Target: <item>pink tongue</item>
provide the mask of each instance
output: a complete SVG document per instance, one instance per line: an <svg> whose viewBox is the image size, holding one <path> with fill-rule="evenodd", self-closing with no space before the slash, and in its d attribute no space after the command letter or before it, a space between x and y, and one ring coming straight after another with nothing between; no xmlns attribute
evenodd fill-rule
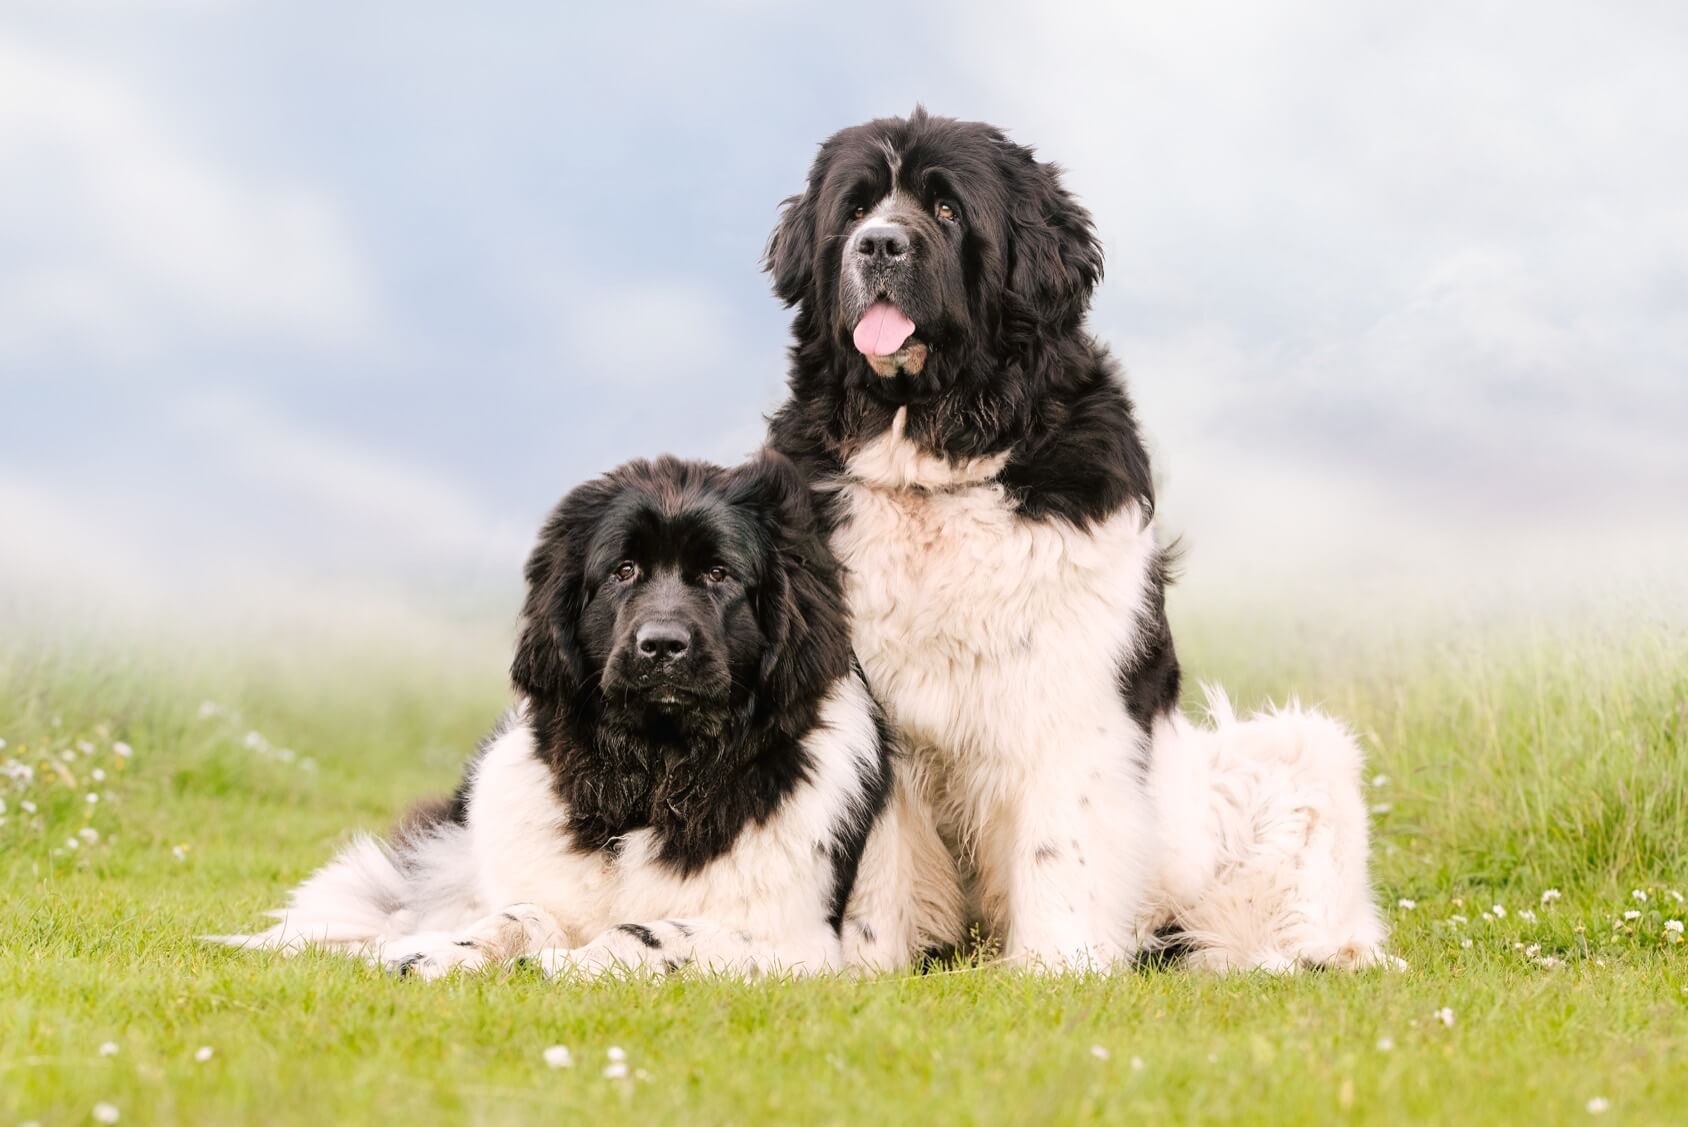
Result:
<svg viewBox="0 0 1688 1127"><path fill-rule="evenodd" d="M886 356L896 353L915 331L916 325L894 305L884 301L873 304L866 312L854 330L853 340L860 353L871 356Z"/></svg>

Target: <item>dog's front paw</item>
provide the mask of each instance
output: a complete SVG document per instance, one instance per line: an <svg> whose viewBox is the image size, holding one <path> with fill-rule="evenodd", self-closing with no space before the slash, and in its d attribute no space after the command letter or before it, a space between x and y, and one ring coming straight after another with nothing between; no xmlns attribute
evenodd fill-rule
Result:
<svg viewBox="0 0 1688 1127"><path fill-rule="evenodd" d="M400 940L384 945L378 957L380 965L387 971L403 976L434 980L459 970L472 971L486 965L486 956L474 939L450 933L429 933Z"/></svg>

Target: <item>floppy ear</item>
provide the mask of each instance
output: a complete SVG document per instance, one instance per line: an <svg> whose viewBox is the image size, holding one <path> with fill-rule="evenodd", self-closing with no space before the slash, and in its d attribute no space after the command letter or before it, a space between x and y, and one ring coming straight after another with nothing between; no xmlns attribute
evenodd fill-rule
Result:
<svg viewBox="0 0 1688 1127"><path fill-rule="evenodd" d="M1007 287L1021 302L1029 304L1036 320L1071 331L1088 309L1090 298L1103 273L1103 254L1089 212L1062 187L1058 165L1036 161L1027 151L1021 172L1016 204L1010 215L1012 261Z"/></svg>
<svg viewBox="0 0 1688 1127"><path fill-rule="evenodd" d="M773 560L758 589L757 614L767 645L760 669L760 689L772 715L792 715L794 705L818 699L832 681L847 671L851 653L837 564L815 526L807 483L793 462L770 448L735 472L734 503L754 510L773 546Z"/></svg>
<svg viewBox="0 0 1688 1127"><path fill-rule="evenodd" d="M780 220L770 235L764 250L762 267L770 276L774 292L787 307L795 305L809 294L813 279L817 223L815 199L820 178L820 164L818 160L804 193L789 197L782 203Z"/></svg>
<svg viewBox="0 0 1688 1127"><path fill-rule="evenodd" d="M616 491L611 483L602 478L576 488L553 510L525 567L527 589L511 676L515 688L538 703L556 703L574 696L590 677L588 660L579 639L578 626L585 603L583 567L587 539Z"/></svg>
<svg viewBox="0 0 1688 1127"><path fill-rule="evenodd" d="M763 255L763 269L770 275L774 292L787 307L795 305L806 296L812 283L815 229L814 207L810 199L811 192L787 198L782 205L780 221L770 235Z"/></svg>

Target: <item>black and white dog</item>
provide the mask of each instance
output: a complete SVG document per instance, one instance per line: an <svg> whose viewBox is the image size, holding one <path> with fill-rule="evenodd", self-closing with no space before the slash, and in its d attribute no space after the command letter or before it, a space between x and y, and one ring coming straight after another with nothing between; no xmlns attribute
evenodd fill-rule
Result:
<svg viewBox="0 0 1688 1127"><path fill-rule="evenodd" d="M1116 365L1084 325L1104 261L1089 215L1063 187L1057 170L989 125L936 117L921 111L844 130L822 144L802 193L787 200L764 259L778 297L795 309L790 398L771 420L771 444L797 461L814 487L829 540L843 565L855 647L872 689L910 749L910 773L970 887L973 912L999 934L1008 958L1045 967L1108 965L1136 953L1153 934L1179 929L1208 966L1364 965L1376 960L1383 932L1370 899L1358 748L1336 724L1314 714L1278 713L1240 725L1217 700L1217 729L1197 729L1179 714L1180 670L1164 607L1169 555L1155 537L1152 469Z"/></svg>
<svg viewBox="0 0 1688 1127"><path fill-rule="evenodd" d="M735 470L669 458L634 462L572 491L552 514L526 567L528 589L512 675L518 704L470 763L455 795L418 811L386 842L362 837L295 890L277 925L258 935L221 937L240 946L337 948L425 977L530 955L549 972L689 966L722 973L813 973L853 965L883 969L905 965L920 949L953 939L960 913L955 881L928 815L910 811L907 795L893 796L890 752L880 715L854 666L835 562L815 528L802 480L789 460L771 453Z"/></svg>

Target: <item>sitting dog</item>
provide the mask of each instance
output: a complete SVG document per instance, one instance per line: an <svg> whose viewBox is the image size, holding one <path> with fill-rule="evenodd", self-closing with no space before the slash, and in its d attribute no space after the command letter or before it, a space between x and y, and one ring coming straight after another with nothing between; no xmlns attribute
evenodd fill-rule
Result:
<svg viewBox="0 0 1688 1127"><path fill-rule="evenodd" d="M549 973L636 968L665 972L686 966L732 974L824 972L852 964L889 970L959 933L959 895L944 847L907 786L897 792L885 724L853 662L837 568L810 516L806 490L790 461L771 453L734 470L669 458L632 462L571 492L552 514L526 567L528 588L512 675L518 702L469 763L455 795L417 810L386 842L361 837L294 891L277 925L257 935L219 937L243 947L334 947L423 978L529 955Z"/></svg>

